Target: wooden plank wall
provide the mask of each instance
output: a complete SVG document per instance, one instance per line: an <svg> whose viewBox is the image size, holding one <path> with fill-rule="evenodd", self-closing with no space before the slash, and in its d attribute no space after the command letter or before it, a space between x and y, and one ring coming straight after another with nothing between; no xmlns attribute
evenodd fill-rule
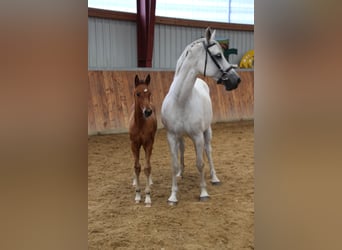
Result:
<svg viewBox="0 0 342 250"><path fill-rule="evenodd" d="M129 71L88 71L88 78L89 93L88 106L88 134L115 133L127 132L128 128L128 122L133 102L133 93L134 79L136 74L141 78L145 78L149 73L151 77L151 82L152 100L156 107L158 122L158 126L162 127L160 116L160 111L162 102L169 89L169 87L173 79L174 71L152 71L133 70ZM253 119L254 97L254 71L239 71L241 78L241 83L236 90L229 92L225 90L223 85L218 85L212 78L202 77L208 84L212 100L213 112L213 122L224 121L231 121L245 119Z"/></svg>

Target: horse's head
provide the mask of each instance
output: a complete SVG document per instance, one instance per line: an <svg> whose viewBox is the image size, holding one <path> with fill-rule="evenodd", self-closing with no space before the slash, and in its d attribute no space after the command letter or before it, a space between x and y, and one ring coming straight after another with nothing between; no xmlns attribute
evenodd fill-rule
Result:
<svg viewBox="0 0 342 250"><path fill-rule="evenodd" d="M149 89L150 80L150 76L149 73L145 80L140 80L137 74L135 77L135 86L134 93L135 105L140 108L141 111L144 117L147 118L152 114L153 110L152 106L151 105L151 93Z"/></svg>
<svg viewBox="0 0 342 250"><path fill-rule="evenodd" d="M223 52L221 47L217 41L215 41L215 29L212 33L209 27L205 30L205 38L203 41L203 50L205 54L203 62L204 62L203 71L204 76L211 76L216 80L218 84L224 84L227 91L229 91L237 88L239 83L241 82L240 77L234 69L236 66L229 63L224 56Z"/></svg>

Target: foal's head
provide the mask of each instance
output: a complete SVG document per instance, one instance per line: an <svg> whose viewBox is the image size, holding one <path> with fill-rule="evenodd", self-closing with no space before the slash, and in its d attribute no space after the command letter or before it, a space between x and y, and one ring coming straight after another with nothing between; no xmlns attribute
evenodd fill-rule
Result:
<svg viewBox="0 0 342 250"><path fill-rule="evenodd" d="M145 118L149 117L152 113L153 112L151 102L151 93L149 89L150 80L150 76L149 73L145 80L140 80L137 74L135 77L135 86L134 93L135 105L140 109L142 113Z"/></svg>

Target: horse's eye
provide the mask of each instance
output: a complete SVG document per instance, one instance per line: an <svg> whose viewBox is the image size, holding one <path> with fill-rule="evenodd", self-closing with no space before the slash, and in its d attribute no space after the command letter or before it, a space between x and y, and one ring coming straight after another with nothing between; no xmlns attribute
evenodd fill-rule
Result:
<svg viewBox="0 0 342 250"><path fill-rule="evenodd" d="M222 57L221 53L216 54L215 56L217 59L221 59Z"/></svg>
<svg viewBox="0 0 342 250"><path fill-rule="evenodd" d="M136 93L136 96L140 97L140 93Z"/></svg>

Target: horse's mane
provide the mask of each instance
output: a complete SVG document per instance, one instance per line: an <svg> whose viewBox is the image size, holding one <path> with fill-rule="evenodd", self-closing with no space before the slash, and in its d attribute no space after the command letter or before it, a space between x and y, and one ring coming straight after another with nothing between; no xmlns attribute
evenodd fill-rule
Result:
<svg viewBox="0 0 342 250"><path fill-rule="evenodd" d="M182 66L185 60L186 56L187 56L189 51L191 50L193 46L205 40L205 38L201 38L199 39L194 41L188 45L186 47L177 61L175 73L176 75Z"/></svg>

